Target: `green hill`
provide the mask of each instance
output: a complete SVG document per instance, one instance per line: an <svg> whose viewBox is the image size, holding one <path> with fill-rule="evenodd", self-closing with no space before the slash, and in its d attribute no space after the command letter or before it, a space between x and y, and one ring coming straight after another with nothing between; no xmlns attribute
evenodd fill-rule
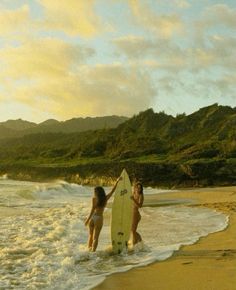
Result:
<svg viewBox="0 0 236 290"><path fill-rule="evenodd" d="M72 133L69 129L65 132L52 132L28 134L20 138L8 139L0 141L0 161L2 165L0 171L5 172L26 172L30 177L35 171L35 176L61 177L83 183L85 179L90 181L96 177L116 176L122 167L126 166L131 173L142 179L147 184L157 184L169 186L209 185L218 184L236 184L236 109L231 107L214 105L203 108L189 115L182 114L175 117L160 113L156 113L151 109L141 112L114 128ZM64 126L64 130L68 124L72 125L76 120L72 119ZM60 125L53 121L52 126ZM75 176L84 176L75 180Z"/></svg>
<svg viewBox="0 0 236 290"><path fill-rule="evenodd" d="M24 135L23 131L36 127L34 126L38 126L34 123L30 122L19 119L17 120L9 120L5 122L0 122L0 140L3 139L7 138L20 137Z"/></svg>
<svg viewBox="0 0 236 290"><path fill-rule="evenodd" d="M65 121L58 121L54 119L50 119L38 124L26 121L20 119L16 120L9 120L5 122L0 122L0 139L4 139L14 137L22 137L26 135L32 134L45 133L51 132L52 133L67 133L82 132L90 130L94 130L108 128L114 128L116 127L128 119L127 117L117 116L106 116L104 117L99 117L75 118Z"/></svg>
<svg viewBox="0 0 236 290"><path fill-rule="evenodd" d="M21 131L36 127L37 125L36 123L30 122L20 119L16 120L9 120L4 122L0 122L0 126L4 126L4 127L12 130Z"/></svg>
<svg viewBox="0 0 236 290"><path fill-rule="evenodd" d="M0 140L4 138L12 138L20 136L22 134L17 134L19 133L15 130L8 128L3 125L0 124Z"/></svg>

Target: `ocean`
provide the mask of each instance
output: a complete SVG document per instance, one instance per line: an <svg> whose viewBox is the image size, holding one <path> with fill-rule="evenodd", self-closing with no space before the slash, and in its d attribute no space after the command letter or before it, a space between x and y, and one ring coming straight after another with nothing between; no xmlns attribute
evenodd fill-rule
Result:
<svg viewBox="0 0 236 290"><path fill-rule="evenodd" d="M96 253L89 253L86 246L88 235L88 230L83 224L90 210L93 187L70 184L63 181L56 181L48 183L40 183L9 180L6 176L1 176L0 182L0 289L77 289L81 290L90 289L102 282L110 274L125 271L168 258L183 245L189 245L195 243L202 237L214 232L220 231L227 227L229 217L216 211L204 208L198 208L176 205L157 207L144 206L141 210L142 219L139 226L139 231L143 239L143 244L138 245L133 249L118 255L113 255L111 251L110 234L110 223L111 207L106 208L104 214L105 222L99 240L98 248ZM152 188L146 188L143 193L147 195L163 192L163 190Z"/></svg>

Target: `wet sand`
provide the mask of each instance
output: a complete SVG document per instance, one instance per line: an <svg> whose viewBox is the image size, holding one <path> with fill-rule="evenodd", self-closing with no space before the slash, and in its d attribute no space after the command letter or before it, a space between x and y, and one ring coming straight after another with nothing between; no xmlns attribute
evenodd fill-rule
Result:
<svg viewBox="0 0 236 290"><path fill-rule="evenodd" d="M198 189L180 191L167 194L145 196L145 204L151 206L157 206L174 203L179 203L179 205L207 207L224 213L229 216L229 226L223 231L211 234L206 237L202 238L194 245L183 247L167 260L155 263L145 267L136 268L124 273L114 274L106 278L106 281L93 289L100 290L145 290L153 289L166 290L236 290L236 187L224 187L220 188Z"/></svg>

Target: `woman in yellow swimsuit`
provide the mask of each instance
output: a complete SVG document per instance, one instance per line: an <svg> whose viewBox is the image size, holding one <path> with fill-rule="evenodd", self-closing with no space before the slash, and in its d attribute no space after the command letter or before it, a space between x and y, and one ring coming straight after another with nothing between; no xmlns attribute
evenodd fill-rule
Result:
<svg viewBox="0 0 236 290"><path fill-rule="evenodd" d="M92 205L90 213L88 217L85 222L85 226L89 225L89 230L88 247L89 251L95 252L97 247L98 243L99 236L103 225L103 215L104 209L108 201L114 192L118 183L118 181L122 178L118 178L115 184L110 193L106 195L105 191L104 191L103 187L99 186L94 188L94 195L92 199Z"/></svg>

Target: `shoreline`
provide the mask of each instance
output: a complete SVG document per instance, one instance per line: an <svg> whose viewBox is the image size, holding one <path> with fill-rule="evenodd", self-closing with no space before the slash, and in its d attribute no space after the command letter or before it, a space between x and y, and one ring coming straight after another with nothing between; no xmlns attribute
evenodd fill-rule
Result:
<svg viewBox="0 0 236 290"><path fill-rule="evenodd" d="M99 176L80 177L78 174L69 176L65 176L57 175L59 176L48 177L37 175L32 176L29 174L25 174L20 172L16 174L8 172L0 172L0 180L6 180L8 179L18 181L25 181L43 183L48 182L63 181L80 185L85 186L98 186L96 185L105 186L111 186L115 183L116 179L115 177ZM210 184L196 183L193 179L192 181L186 180L185 182L176 184L178 183L168 184L159 182L153 183L143 183L144 187L157 188L170 191L172 190L185 191L192 191L210 189L236 187L234 184L225 182L221 183ZM132 178L131 181L132 184Z"/></svg>
<svg viewBox="0 0 236 290"><path fill-rule="evenodd" d="M106 277L102 283L91 289L98 290L106 290L110 289L117 290L123 289L138 290L146 289L175 290L236 290L236 238L235 234L236 230L236 186L229 187L186 190L153 197L150 199L160 201L164 199L188 199L194 201L186 206L197 207L205 207L216 210L229 216L229 222L227 228L221 231L212 233L199 239L194 245L183 246L168 259L164 261L157 261L144 267L138 267L126 272L113 274Z"/></svg>
<svg viewBox="0 0 236 290"><path fill-rule="evenodd" d="M68 182L86 185L112 185L120 174L125 167L131 180L139 179L145 187L150 186L156 186L170 189L177 188L192 188L215 186L225 186L236 185L235 173L235 163L231 160L222 158L210 159L195 159L182 162L166 160L149 160L148 158L144 160L120 159L98 159L88 158L65 162L60 163L60 160L51 160L37 159L33 160L29 159L23 160L3 160L0 166L0 175L9 175L9 178L13 179L31 181L48 181L57 179L61 179Z"/></svg>

